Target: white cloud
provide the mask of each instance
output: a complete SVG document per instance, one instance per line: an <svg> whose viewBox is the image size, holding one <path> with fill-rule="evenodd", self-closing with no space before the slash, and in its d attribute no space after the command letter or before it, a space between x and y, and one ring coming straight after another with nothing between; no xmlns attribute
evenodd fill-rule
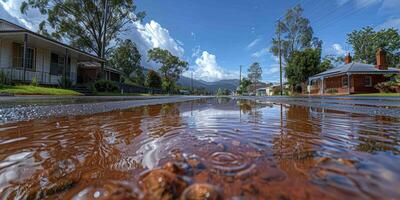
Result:
<svg viewBox="0 0 400 200"><path fill-rule="evenodd" d="M0 0L0 17L4 19L17 24L25 27L33 31L36 31L38 27L37 25L46 18L45 17L41 15L39 11L36 9L29 9L27 13L23 15L20 11L20 9L21 3L25 0L7 0L9 1Z"/></svg>
<svg viewBox="0 0 400 200"><path fill-rule="evenodd" d="M333 54L336 55L344 55L346 52L340 44L336 43L332 45L331 48Z"/></svg>
<svg viewBox="0 0 400 200"><path fill-rule="evenodd" d="M206 81L216 81L226 79L234 79L239 77L238 73L225 70L218 65L217 61L216 56L206 51L203 51L201 56L196 59L194 69L194 78L199 79Z"/></svg>
<svg viewBox="0 0 400 200"><path fill-rule="evenodd" d="M134 25L130 31L123 36L126 38L128 38L135 42L139 50L142 55L142 65L147 68L151 68L156 69L160 66L152 62L148 62L147 59L148 59L147 54L148 50L154 48L158 48L165 49L169 51L174 55L183 58L184 52L183 43L176 40L172 37L167 29L161 26L157 21L151 20L149 23L143 24L139 22L134 22Z"/></svg>
<svg viewBox="0 0 400 200"><path fill-rule="evenodd" d="M395 28L399 30L400 30L400 18L391 18L393 19L389 19L385 21L385 22L375 28L378 30L382 29Z"/></svg>
<svg viewBox="0 0 400 200"><path fill-rule="evenodd" d="M271 64L264 73L268 75L274 74L280 72L280 68L279 64L272 64L272 66Z"/></svg>
<svg viewBox="0 0 400 200"><path fill-rule="evenodd" d="M261 40L262 39L258 38L252 41L252 42L247 45L246 49L248 50L252 48L260 42Z"/></svg>
<svg viewBox="0 0 400 200"><path fill-rule="evenodd" d="M192 50L192 56L191 54L192 58L199 57L201 52L200 45L195 46Z"/></svg>
<svg viewBox="0 0 400 200"><path fill-rule="evenodd" d="M252 54L252 57L256 58L260 58L261 56L265 55L269 52L269 48L264 48Z"/></svg>
<svg viewBox="0 0 400 200"><path fill-rule="evenodd" d="M350 2L354 2L357 8L362 8L370 6L374 4L379 3L385 0L336 0L337 4L340 6L342 6Z"/></svg>

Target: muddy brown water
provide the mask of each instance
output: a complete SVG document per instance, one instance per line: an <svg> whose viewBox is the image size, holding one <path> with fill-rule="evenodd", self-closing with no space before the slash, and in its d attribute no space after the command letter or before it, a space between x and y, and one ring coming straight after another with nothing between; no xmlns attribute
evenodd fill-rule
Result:
<svg viewBox="0 0 400 200"><path fill-rule="evenodd" d="M400 118L386 117L358 114L290 105L259 103L253 101L228 99L203 99L201 100L171 104L138 107L125 110L91 115L34 120L0 125L0 199L149 199L159 192L144 188L144 176L170 163L177 164L182 171L176 174L183 188L171 190L172 196L166 195L167 190L162 190L164 199L175 199L181 197L182 190L192 184L201 183L211 184L224 199L400 199Z"/></svg>

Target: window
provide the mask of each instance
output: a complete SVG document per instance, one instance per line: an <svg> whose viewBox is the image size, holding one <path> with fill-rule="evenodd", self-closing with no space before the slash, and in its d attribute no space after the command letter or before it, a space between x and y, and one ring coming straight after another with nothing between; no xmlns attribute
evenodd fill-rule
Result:
<svg viewBox="0 0 400 200"><path fill-rule="evenodd" d="M23 68L23 53L24 49L23 45L15 43L13 43L13 67L18 68ZM26 53L26 68L29 69L34 69L35 67L35 52L33 48L29 48L28 46Z"/></svg>
<svg viewBox="0 0 400 200"><path fill-rule="evenodd" d="M342 86L343 88L347 88L348 86L348 77L342 77Z"/></svg>
<svg viewBox="0 0 400 200"><path fill-rule="evenodd" d="M54 53L51 53L51 57L50 72L51 75L63 75L64 71L64 67L65 67L64 63L65 61L65 57L59 55ZM66 71L67 74L69 74L70 70L70 59L68 56L68 63Z"/></svg>
<svg viewBox="0 0 400 200"><path fill-rule="evenodd" d="M367 87L372 87L372 77L370 76L365 76L364 79L364 86Z"/></svg>

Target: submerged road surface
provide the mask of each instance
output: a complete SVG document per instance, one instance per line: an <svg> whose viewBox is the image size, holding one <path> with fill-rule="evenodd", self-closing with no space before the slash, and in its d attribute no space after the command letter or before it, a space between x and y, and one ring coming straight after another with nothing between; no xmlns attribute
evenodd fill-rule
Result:
<svg viewBox="0 0 400 200"><path fill-rule="evenodd" d="M120 96L114 97L106 96L102 97L94 96L65 97L45 96L33 96L31 97L25 96L23 97L0 97L0 124L10 122L42 118L50 117L73 116L99 113L136 107L146 105L150 105L180 102L195 100L209 97L193 96L153 96L149 97L143 96Z"/></svg>

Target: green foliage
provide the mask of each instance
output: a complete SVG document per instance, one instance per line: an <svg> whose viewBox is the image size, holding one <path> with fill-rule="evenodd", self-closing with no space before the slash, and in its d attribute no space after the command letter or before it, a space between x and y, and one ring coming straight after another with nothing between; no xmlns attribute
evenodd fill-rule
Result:
<svg viewBox="0 0 400 200"><path fill-rule="evenodd" d="M33 77L30 84L32 86L38 86L39 85L38 81L36 77Z"/></svg>
<svg viewBox="0 0 400 200"><path fill-rule="evenodd" d="M231 94L231 93L228 89L224 89L220 88L217 90L217 96L226 96Z"/></svg>
<svg viewBox="0 0 400 200"><path fill-rule="evenodd" d="M73 83L72 82L68 77L64 76L62 76L58 81L58 86L61 88L71 88Z"/></svg>
<svg viewBox="0 0 400 200"><path fill-rule="evenodd" d="M330 68L330 64L326 61L321 65L321 49L307 49L303 51L296 51L294 52L285 69L285 74L289 84L293 86L303 84L309 77L324 71Z"/></svg>
<svg viewBox="0 0 400 200"><path fill-rule="evenodd" d="M96 92L117 92L119 89L117 85L113 82L108 80L98 80L93 84Z"/></svg>
<svg viewBox="0 0 400 200"><path fill-rule="evenodd" d="M7 75L4 71L0 70L0 86L3 86L8 84L8 80Z"/></svg>
<svg viewBox="0 0 400 200"><path fill-rule="evenodd" d="M382 93L387 93L394 92L392 93L400 92L400 75L398 74L390 74L385 76L390 79L390 80L386 82L379 83L374 87L377 89Z"/></svg>
<svg viewBox="0 0 400 200"><path fill-rule="evenodd" d="M144 81L143 76L143 72L142 68L140 64L141 60L141 56L137 48L135 43L128 39L126 41L120 42L118 47L112 51L110 59L110 63L112 67L118 69L122 71L126 77L130 77L133 72L135 72L134 75L133 82L134 82L139 85L143 85Z"/></svg>
<svg viewBox="0 0 400 200"><path fill-rule="evenodd" d="M397 29L393 28L376 31L371 27L365 27L365 28L351 32L348 36L347 43L351 44L354 51L354 60L370 64L376 64L376 52L378 48L386 49L389 65L394 67L400 65L400 57L395 55L396 53L400 51L400 35Z"/></svg>
<svg viewBox="0 0 400 200"><path fill-rule="evenodd" d="M64 39L70 41L71 45L82 50L93 52L100 57L103 47L106 53L109 49L108 47L111 41L115 40L121 32L127 31L127 24L140 20L146 15L142 12L136 12L136 6L133 0L122 1L118 0L108 1L107 7L105 6L105 0L96 0L74 1L69 0L65 1L55 0L27 0L22 3L20 8L22 13L26 13L29 8L35 8L39 10L42 15L47 15L47 20L39 24L39 33L49 36L59 40ZM48 25L53 32L50 34L46 28ZM103 33L106 29L106 33L105 42L103 39ZM106 12L105 8L107 8L107 16L104 24L104 17Z"/></svg>
<svg viewBox="0 0 400 200"><path fill-rule="evenodd" d="M248 87L251 85L251 81L248 79L244 78L240 81L239 90L237 92L240 94L242 94L246 92L247 92Z"/></svg>
<svg viewBox="0 0 400 200"><path fill-rule="evenodd" d="M55 88L42 87L27 85L18 85L16 86L5 86L2 88L0 88L0 93L6 93L18 95L82 95L82 94L72 90Z"/></svg>
<svg viewBox="0 0 400 200"><path fill-rule="evenodd" d="M283 57L285 62L287 63L292 55L294 51L301 51L308 48L321 48L322 44L322 41L315 37L313 37L313 30L308 19L302 16L303 10L300 5L299 5L287 10L287 11L284 19L279 22L276 27L276 32L278 35L279 31L281 35L281 53ZM272 46L270 50L275 56L279 56L279 42L277 36L272 40Z"/></svg>
<svg viewBox="0 0 400 200"><path fill-rule="evenodd" d="M152 70L149 70L147 74L145 86L151 88L161 88L162 84L161 86L161 78L158 74L158 73Z"/></svg>
<svg viewBox="0 0 400 200"><path fill-rule="evenodd" d="M171 54L168 50L164 50L159 48L153 48L155 49L150 49L148 52L148 60L151 61L161 64L161 66L159 70L163 76L162 81L162 85L165 90L170 91L174 90L175 83L179 78L183 72L184 71L188 69L188 63L185 61L180 60L180 58Z"/></svg>

